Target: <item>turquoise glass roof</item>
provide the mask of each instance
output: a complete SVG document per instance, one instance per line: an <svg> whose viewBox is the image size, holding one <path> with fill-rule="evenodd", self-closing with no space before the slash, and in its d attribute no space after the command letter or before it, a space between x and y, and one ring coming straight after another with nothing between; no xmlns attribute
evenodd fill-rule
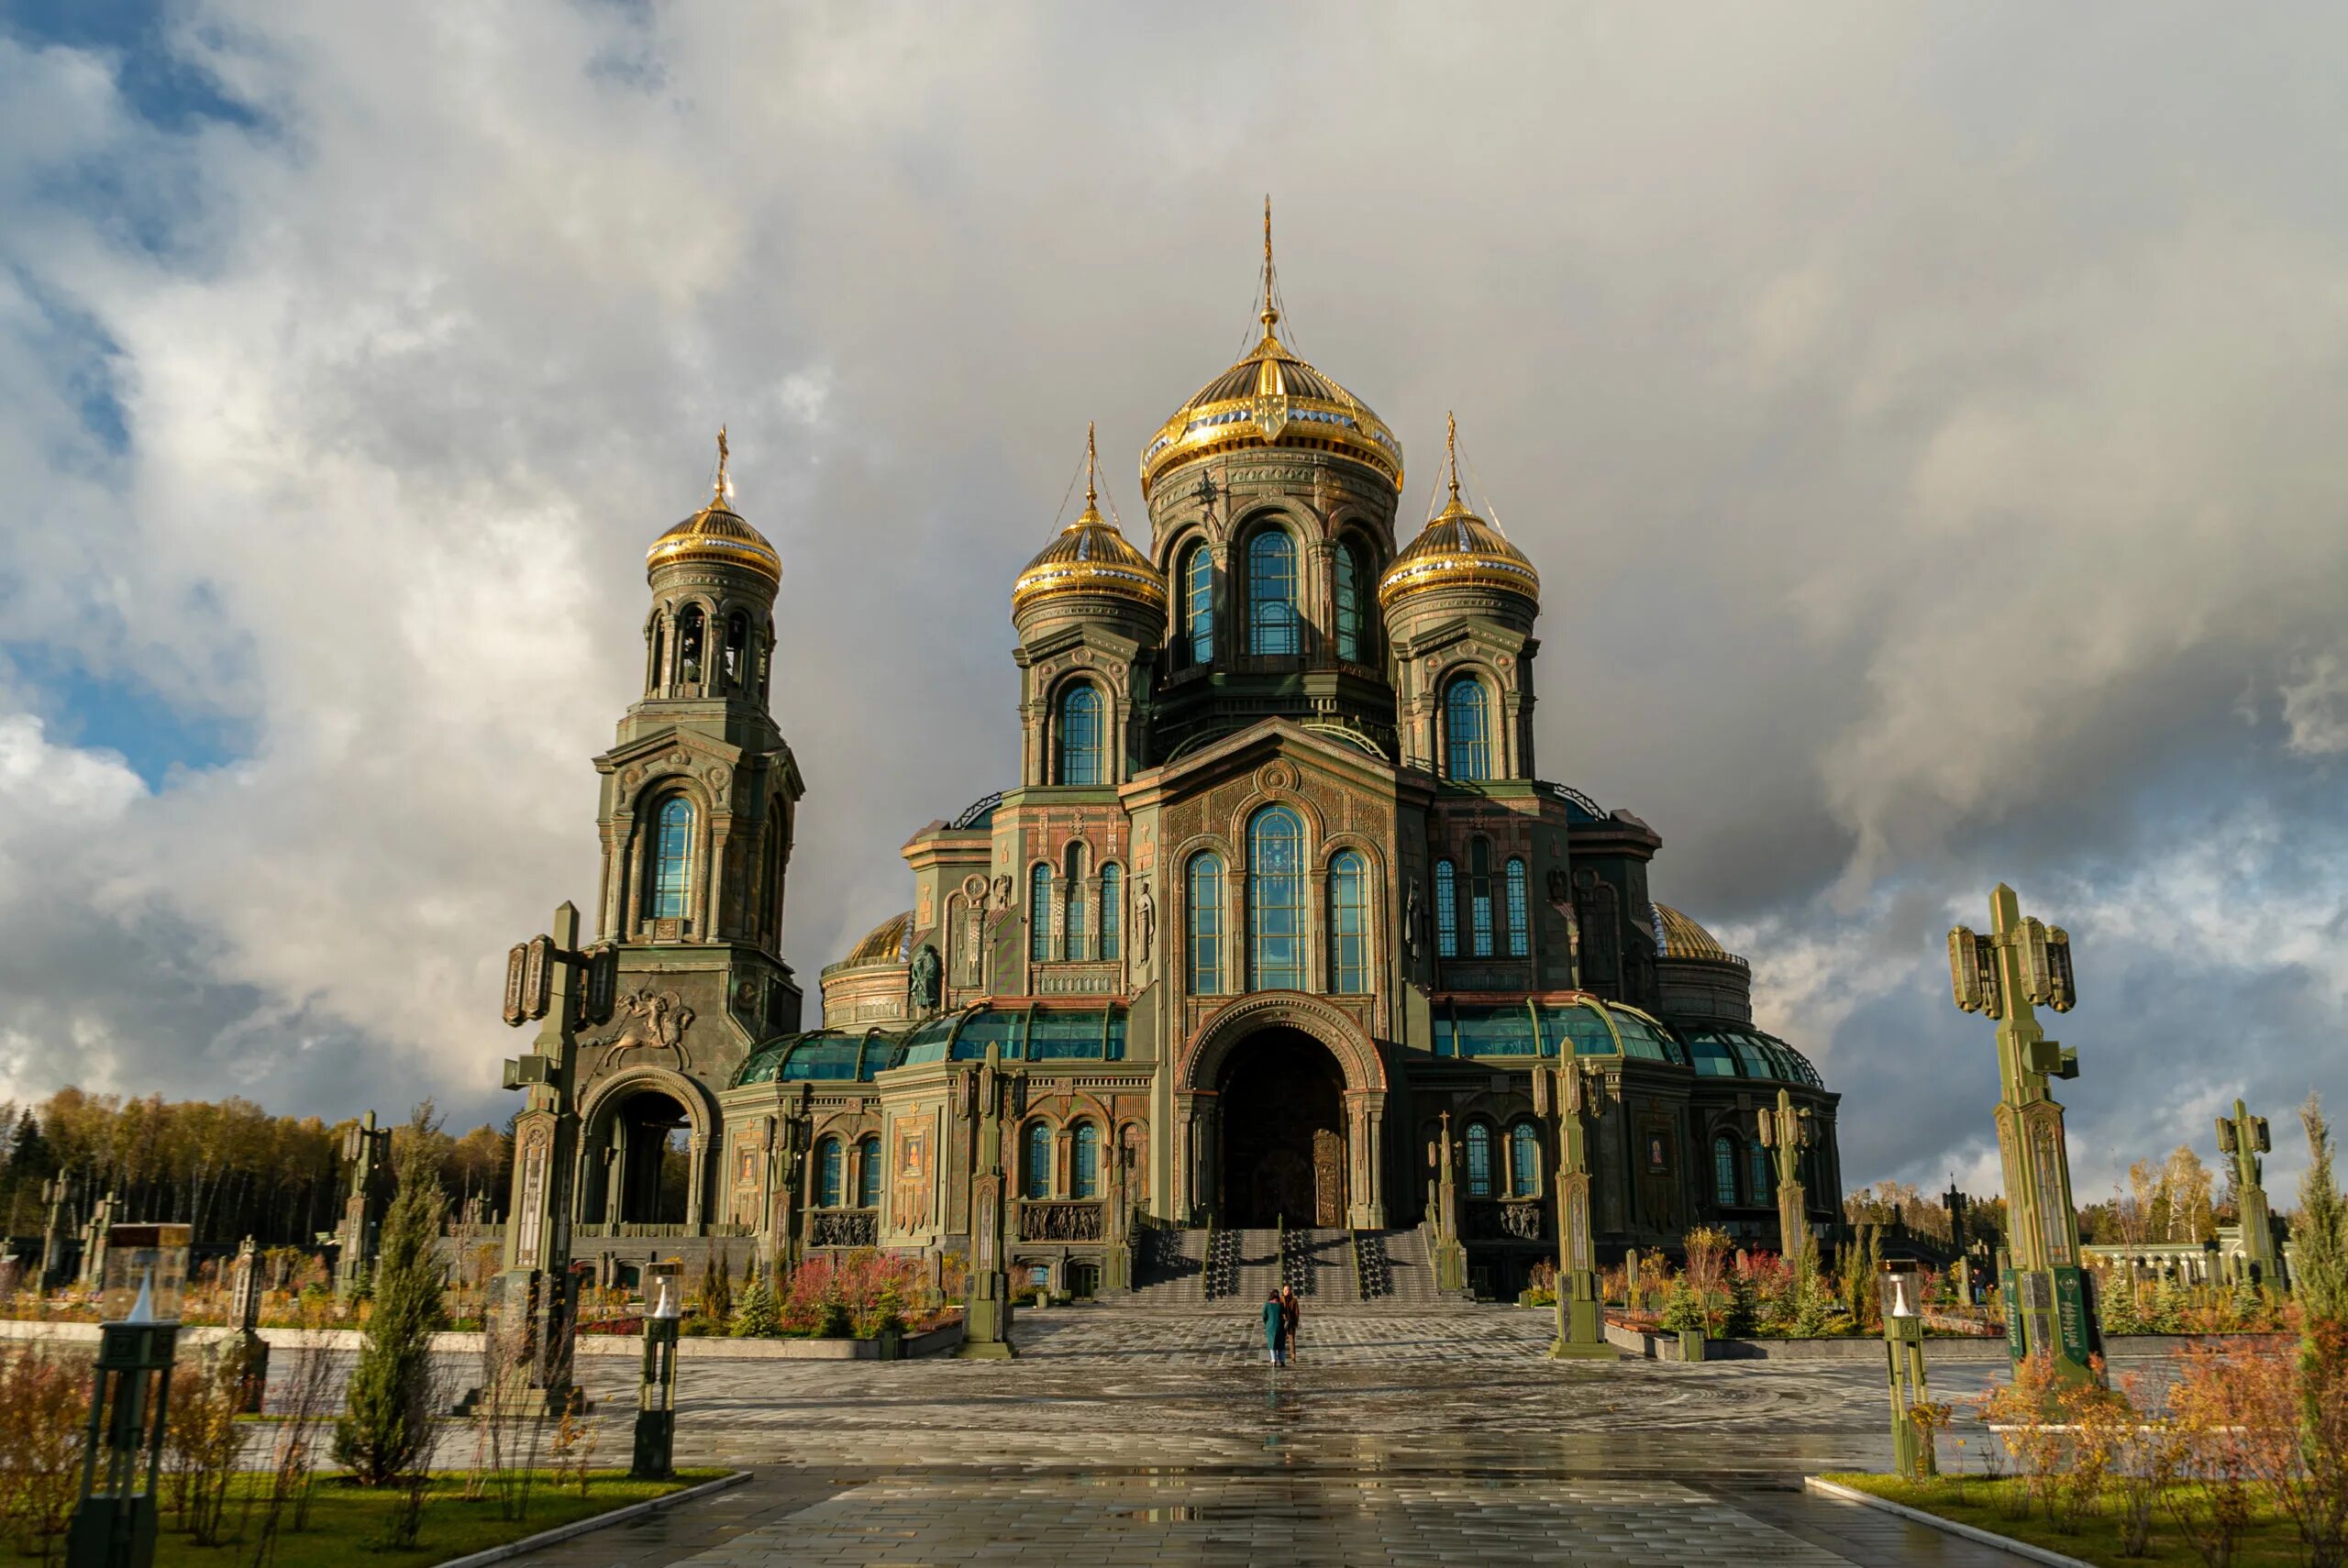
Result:
<svg viewBox="0 0 2348 1568"><path fill-rule="evenodd" d="M784 1035L767 1041L753 1050L734 1079L734 1087L782 1082L871 1081L878 1073L900 1064L904 1047L899 1036L877 1029L853 1032L830 1030Z"/></svg>
<svg viewBox="0 0 2348 1568"><path fill-rule="evenodd" d="M1822 1078L1804 1055L1783 1040L1754 1030L1689 1030L1685 1037L1700 1075L1778 1081L1822 1088Z"/></svg>
<svg viewBox="0 0 2348 1568"><path fill-rule="evenodd" d="M1689 1065L1685 1046L1667 1029L1639 1010L1590 997L1561 1003L1526 1002L1490 1004L1437 1002L1434 1010L1435 1055L1444 1056L1490 1057L1626 1056L1682 1066Z"/></svg>
<svg viewBox="0 0 2348 1568"><path fill-rule="evenodd" d="M982 1059L992 1043L1004 1061L1123 1061L1127 1026L1126 1009L1117 1006L1070 1009L973 1009L939 1017L922 1025L908 1040L902 1065Z"/></svg>

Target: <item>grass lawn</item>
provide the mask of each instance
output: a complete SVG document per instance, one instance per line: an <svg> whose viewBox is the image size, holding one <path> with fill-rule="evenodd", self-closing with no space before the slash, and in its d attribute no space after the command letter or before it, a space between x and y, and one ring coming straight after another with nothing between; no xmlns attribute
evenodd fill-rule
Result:
<svg viewBox="0 0 2348 1568"><path fill-rule="evenodd" d="M2024 1514L2022 1483L2011 1477L1992 1482L1977 1476L1957 1483L1945 1477L1916 1484L1887 1474L1837 1473L1822 1478L1941 1517L2100 1565L2126 1568L2147 1564L2198 1564L2202 1562L2166 1513L2156 1508L2149 1551L2140 1557L2121 1556L2117 1505L2108 1499L2101 1512L2084 1514L2074 1532L2065 1533L2047 1519L2043 1509ZM2298 1532L2288 1518L2254 1503L2252 1522L2232 1560L2235 1568L2297 1568L2301 1562Z"/></svg>
<svg viewBox="0 0 2348 1568"><path fill-rule="evenodd" d="M332 1474L316 1482L305 1530L293 1531L291 1505L284 1510L271 1562L278 1568L360 1568L374 1562L402 1568L421 1568L728 1474L725 1469L681 1470L668 1482L633 1481L621 1470L592 1472L586 1496L581 1498L574 1472L567 1486L557 1486L543 1470L531 1481L526 1518L504 1519L494 1496L466 1501L461 1474L437 1474L425 1509L416 1549L397 1551L378 1547L396 1497L355 1486ZM161 1527L155 1568L247 1568L255 1559L270 1482L267 1474L245 1473L233 1482L220 1546L200 1547L175 1523L167 1482L161 1494ZM39 1562L41 1555L18 1549L0 1557L9 1562ZM62 1540L53 1543L50 1561L61 1561Z"/></svg>

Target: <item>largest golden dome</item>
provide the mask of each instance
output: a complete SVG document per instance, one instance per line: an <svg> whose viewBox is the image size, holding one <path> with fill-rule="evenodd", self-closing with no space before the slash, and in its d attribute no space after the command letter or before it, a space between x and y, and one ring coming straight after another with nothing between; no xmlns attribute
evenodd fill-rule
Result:
<svg viewBox="0 0 2348 1568"><path fill-rule="evenodd" d="M1450 499L1443 511L1428 521L1421 535L1394 558L1380 579L1378 597L1384 611L1413 593L1462 585L1504 589L1538 602L1539 576L1526 557L1506 539L1494 525L1472 513L1461 498L1457 472L1455 426L1452 440Z"/></svg>
<svg viewBox="0 0 2348 1568"><path fill-rule="evenodd" d="M1160 474L1194 458L1251 447L1275 447L1338 452L1374 469L1401 490L1404 459L1398 441L1379 416L1336 381L1297 357L1275 334L1279 314L1274 303L1268 203L1266 214L1264 303L1259 315L1263 337L1249 353L1195 393L1168 420L1145 448L1140 460L1140 479L1145 501Z"/></svg>
<svg viewBox="0 0 2348 1568"><path fill-rule="evenodd" d="M725 435L720 430L718 474L712 499L704 507L666 530L647 552L648 574L661 568L682 563L728 564L746 568L779 585L781 569L779 555L765 537L731 507L727 495Z"/></svg>
<svg viewBox="0 0 2348 1568"><path fill-rule="evenodd" d="M1083 512L1026 565L1014 583L1012 610L1014 617L1036 602L1066 595L1103 595L1133 601L1162 614L1168 603L1165 577L1098 509L1091 431L1088 429L1088 486Z"/></svg>

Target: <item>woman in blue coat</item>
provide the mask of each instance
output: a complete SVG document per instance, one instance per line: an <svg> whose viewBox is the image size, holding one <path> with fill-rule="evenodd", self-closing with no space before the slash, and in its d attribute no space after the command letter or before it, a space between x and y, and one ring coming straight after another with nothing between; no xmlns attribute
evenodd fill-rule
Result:
<svg viewBox="0 0 2348 1568"><path fill-rule="evenodd" d="M1278 1292L1274 1291L1268 1297L1262 1315L1268 1356L1274 1366L1285 1364L1282 1351L1284 1333L1284 1306Z"/></svg>

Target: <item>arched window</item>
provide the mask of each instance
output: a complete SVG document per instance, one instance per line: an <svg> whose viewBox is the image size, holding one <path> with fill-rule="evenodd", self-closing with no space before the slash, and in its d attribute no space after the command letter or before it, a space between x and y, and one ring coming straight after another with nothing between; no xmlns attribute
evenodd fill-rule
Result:
<svg viewBox="0 0 2348 1568"><path fill-rule="evenodd" d="M1748 1187L1753 1204L1762 1205L1775 1200L1775 1173L1771 1153L1756 1141L1747 1146L1749 1160Z"/></svg>
<svg viewBox="0 0 2348 1568"><path fill-rule="evenodd" d="M737 610L726 620L722 658L722 689L730 691L742 686L747 665L748 631L748 615Z"/></svg>
<svg viewBox="0 0 2348 1568"><path fill-rule="evenodd" d="M826 1136L818 1143L816 1154L817 1172L815 1183L818 1207L836 1208L841 1205L843 1187L843 1152L840 1140Z"/></svg>
<svg viewBox="0 0 2348 1568"><path fill-rule="evenodd" d="M1190 991L1199 995L1218 995L1223 993L1222 932L1224 875L1219 856L1204 852L1191 858L1188 870L1188 933Z"/></svg>
<svg viewBox="0 0 2348 1568"><path fill-rule="evenodd" d="M1121 957L1122 882L1121 867L1113 863L1102 867L1100 878L1100 907L1098 955L1102 960L1113 960Z"/></svg>
<svg viewBox="0 0 2348 1568"><path fill-rule="evenodd" d="M1052 956L1050 867L1039 861L1032 867L1029 906L1031 962L1046 962Z"/></svg>
<svg viewBox="0 0 2348 1568"><path fill-rule="evenodd" d="M1456 870L1454 863L1447 859L1437 860L1434 867L1436 938L1438 955L1445 959L1458 955L1458 933Z"/></svg>
<svg viewBox="0 0 2348 1568"><path fill-rule="evenodd" d="M1351 540L1340 540L1336 547L1335 567L1335 628L1337 657L1343 660L1359 662L1364 657L1362 604L1366 587L1360 548Z"/></svg>
<svg viewBox="0 0 2348 1568"><path fill-rule="evenodd" d="M1479 836L1471 842L1469 888L1471 949L1474 957L1490 957L1493 954L1493 900L1490 860L1490 842Z"/></svg>
<svg viewBox="0 0 2348 1568"><path fill-rule="evenodd" d="M1083 875L1084 858L1081 845L1070 846L1068 853L1067 874L1064 879L1065 910L1063 955L1072 962L1088 956L1086 935L1088 924Z"/></svg>
<svg viewBox="0 0 2348 1568"><path fill-rule="evenodd" d="M1047 1124L1038 1121L1029 1124L1024 1134L1022 1195L1028 1199L1048 1198L1051 1187L1052 1133Z"/></svg>
<svg viewBox="0 0 2348 1568"><path fill-rule="evenodd" d="M1512 1196L1522 1198L1537 1196L1539 1188L1539 1132L1533 1122L1520 1121L1511 1129L1509 1144Z"/></svg>
<svg viewBox="0 0 2348 1568"><path fill-rule="evenodd" d="M858 1206L876 1209L880 1204L882 1169L880 1140L876 1136L868 1136L860 1141L858 1146Z"/></svg>
<svg viewBox="0 0 2348 1568"><path fill-rule="evenodd" d="M1469 674L1454 677L1445 689L1444 701L1447 777L1456 781L1482 781L1491 778L1488 694L1482 682Z"/></svg>
<svg viewBox="0 0 2348 1568"><path fill-rule="evenodd" d="M647 685L648 694L657 690L662 678L666 638L667 622L665 614L656 611L648 626L648 635L649 659Z"/></svg>
<svg viewBox="0 0 2348 1568"><path fill-rule="evenodd" d="M1339 994L1365 994L1368 992L1368 896L1367 862L1357 851L1344 850L1332 858L1328 875L1328 905L1331 991Z"/></svg>
<svg viewBox="0 0 2348 1568"><path fill-rule="evenodd" d="M1713 1145L1713 1158L1716 1204L1722 1208L1738 1206L1738 1158L1735 1140L1725 1134L1716 1136Z"/></svg>
<svg viewBox="0 0 2348 1568"><path fill-rule="evenodd" d="M1104 782L1104 728L1102 701L1098 690L1089 682L1078 681L1069 686L1060 696L1057 737L1057 782L1063 785L1098 785Z"/></svg>
<svg viewBox="0 0 2348 1568"><path fill-rule="evenodd" d="M1204 543L1193 543L1183 552L1178 572L1180 600L1180 638L1190 665L1211 664L1213 653L1213 556Z"/></svg>
<svg viewBox="0 0 2348 1568"><path fill-rule="evenodd" d="M1489 1198L1492 1196L1492 1164L1491 1130L1486 1123L1477 1121L1469 1123L1466 1134L1468 1195L1472 1198Z"/></svg>
<svg viewBox="0 0 2348 1568"><path fill-rule="evenodd" d="M692 803L682 796L670 796L659 806L647 870L648 898L645 900L646 918L659 920L684 919L686 911L694 812Z"/></svg>
<svg viewBox="0 0 2348 1568"><path fill-rule="evenodd" d="M1099 1129L1093 1122L1082 1121L1072 1132L1070 1197L1081 1199L1098 1197L1100 1142Z"/></svg>
<svg viewBox="0 0 2348 1568"><path fill-rule="evenodd" d="M1299 651L1295 550L1290 535L1277 526L1267 526L1252 536L1247 547L1247 575L1249 652L1257 655L1292 655Z"/></svg>
<svg viewBox="0 0 2348 1568"><path fill-rule="evenodd" d="M1505 867L1506 911L1508 934L1508 955L1512 957L1526 957L1529 954L1528 898L1527 868L1523 859L1511 856Z"/></svg>
<svg viewBox="0 0 2348 1568"><path fill-rule="evenodd" d="M1248 826L1248 913L1253 987L1257 989L1302 989L1305 983L1305 902L1303 895L1303 827L1301 818L1290 807L1276 805L1259 810Z"/></svg>
<svg viewBox="0 0 2348 1568"><path fill-rule="evenodd" d="M703 677L703 613L698 605L689 605L681 617L678 651L679 667L678 679L681 683L698 684Z"/></svg>

